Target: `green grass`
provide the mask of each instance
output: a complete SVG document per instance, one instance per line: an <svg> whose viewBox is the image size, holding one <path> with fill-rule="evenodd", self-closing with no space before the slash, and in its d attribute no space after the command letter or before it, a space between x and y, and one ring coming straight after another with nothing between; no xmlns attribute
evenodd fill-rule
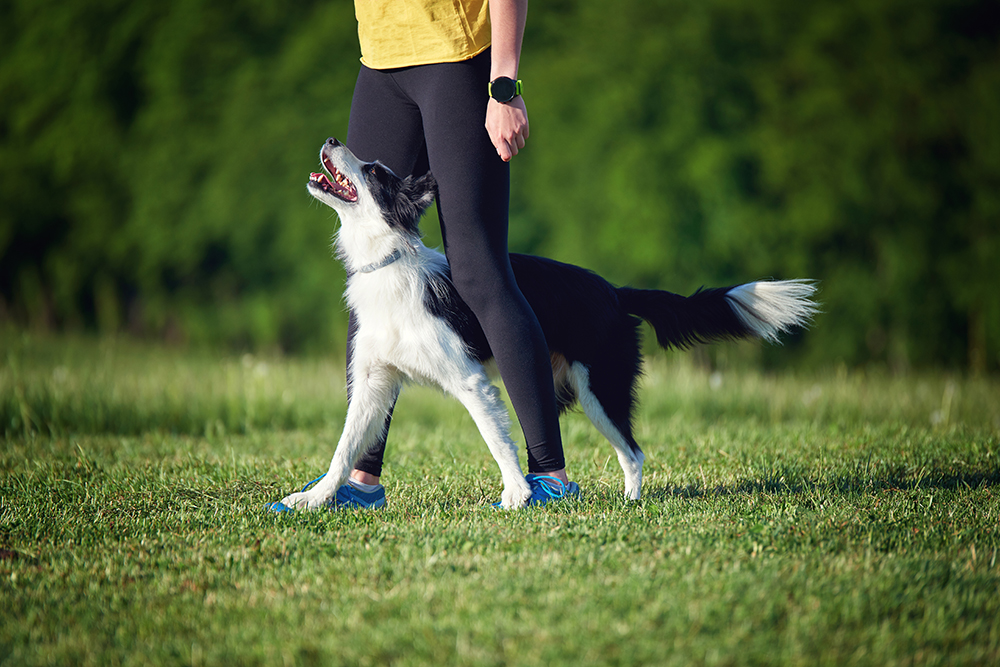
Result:
<svg viewBox="0 0 1000 667"><path fill-rule="evenodd" d="M610 448L580 414L562 422L570 471L585 493L577 503L504 513L488 506L500 495L499 475L470 420L455 402L426 389L408 389L397 408L385 477L391 504L383 512L272 516L260 510L326 469L345 409L340 360L297 360L184 353L119 342L34 338L5 334L0 371L0 664L609 665L847 665L998 664L1000 652L1000 386L995 379L848 373L769 375L752 371L702 372L677 355L650 361L636 431L647 455L644 499L631 505L620 500L622 477Z"/></svg>

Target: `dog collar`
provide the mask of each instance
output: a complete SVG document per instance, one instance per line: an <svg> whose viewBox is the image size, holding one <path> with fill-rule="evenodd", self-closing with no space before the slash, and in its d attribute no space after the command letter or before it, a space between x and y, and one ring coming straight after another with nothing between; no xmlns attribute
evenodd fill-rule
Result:
<svg viewBox="0 0 1000 667"><path fill-rule="evenodd" d="M402 256L402 251L396 248L391 254L379 261L369 264L358 269L358 272L363 273L370 273L390 265L399 260Z"/></svg>

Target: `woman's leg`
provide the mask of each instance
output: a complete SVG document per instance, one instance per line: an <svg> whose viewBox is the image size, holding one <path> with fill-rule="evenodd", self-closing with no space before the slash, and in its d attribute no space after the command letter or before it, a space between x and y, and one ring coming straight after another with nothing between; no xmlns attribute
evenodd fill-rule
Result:
<svg viewBox="0 0 1000 667"><path fill-rule="evenodd" d="M353 96L346 145L360 159L367 161L379 160L400 176L407 176L419 169L421 175L428 170L420 113L415 104L400 92L391 74L362 67ZM391 406L385 424L385 433L377 445L364 453L355 465L355 478L366 483L376 483L381 475L387 435L392 415ZM353 344L357 329L356 319L352 311L349 316L347 352L347 364L350 369ZM351 388L348 382L348 402L351 397Z"/></svg>
<svg viewBox="0 0 1000 667"><path fill-rule="evenodd" d="M439 186L438 209L444 243L456 288L477 317L485 333L526 438L529 473L562 472L565 467L548 349L537 318L518 288L508 259L507 242L509 195L509 165L499 158L484 128L490 59L488 52L468 61L412 68L398 78L401 88L420 105L429 163Z"/></svg>

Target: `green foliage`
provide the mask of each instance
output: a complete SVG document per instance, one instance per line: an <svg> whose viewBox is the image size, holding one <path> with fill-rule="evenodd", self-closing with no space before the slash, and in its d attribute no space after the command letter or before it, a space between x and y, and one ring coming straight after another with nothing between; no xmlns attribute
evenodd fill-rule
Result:
<svg viewBox="0 0 1000 667"><path fill-rule="evenodd" d="M875 665L995 664L1000 657L1000 404L996 379L960 380L934 374L894 378L858 373L770 376L755 371L714 375L685 364L656 358L649 366L636 433L647 454L644 499L622 503L622 479L610 447L580 413L562 421L569 470L584 490L579 501L533 510L498 513L499 475L469 416L453 402L423 388L405 391L396 412L385 479L390 503L384 511L271 516L260 509L325 470L343 418L342 369L279 358L211 357L106 340L3 339L8 356L0 371L0 398L18 386L29 410L36 419L3 432L0 464L0 664L580 665L584 664ZM245 428L185 428L185 424L224 422L232 412L253 408L260 417L286 414L290 403L297 406L288 421L250 418ZM103 422L78 407L109 408ZM178 406L180 417L164 414L163 404Z"/></svg>
<svg viewBox="0 0 1000 667"><path fill-rule="evenodd" d="M767 276L819 278L826 314L807 338L808 353L815 360L886 361L896 368L931 362L996 369L1000 347L1000 303L993 295L992 265L999 249L998 131L988 121L1000 112L1000 60L994 47L1000 31L1000 15L986 3L822 2L659 2L623 3L613 12L589 2L541 26L535 42L549 45L527 61L525 79L532 81L533 143L515 189L524 227L535 231L541 251L585 264L619 280L680 291Z"/></svg>
<svg viewBox="0 0 1000 667"><path fill-rule="evenodd" d="M7 26L17 26L3 48L0 88L4 103L0 126L4 209L2 213L3 292L14 319L41 326L91 327L109 333L123 329L192 341L294 348L330 341L340 309L339 269L330 258L331 215L311 205L304 186L325 136L344 132L357 59L348 3L297 3L293 8L260 2L231 7L200 0L158 6L110 1L73 3L55 10L40 3L16 2Z"/></svg>
<svg viewBox="0 0 1000 667"><path fill-rule="evenodd" d="M994 371L1000 368L1000 303L992 293L1000 239L1000 54L1000 15L986 0L935 0L915 6L900 0L791 2L626 0L610 11L601 3L542 3L531 6L522 70L532 124L531 145L515 160L511 247L586 265L617 281L687 293L698 287L768 277L821 279L825 313L809 336L794 341L798 355L763 353L763 362L878 363L897 369L931 364ZM207 0L151 5L110 0L54 2L11 0L0 11L0 317L39 328L89 329L249 348L300 350L342 346L341 270L327 248L336 219L306 196L303 185L325 136L344 136L358 55L351 2L276 4L262 0L231 7Z"/></svg>

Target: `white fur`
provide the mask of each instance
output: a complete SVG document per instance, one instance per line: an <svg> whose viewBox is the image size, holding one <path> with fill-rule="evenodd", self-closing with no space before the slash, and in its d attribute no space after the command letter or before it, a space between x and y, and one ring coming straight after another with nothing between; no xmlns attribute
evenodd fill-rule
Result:
<svg viewBox="0 0 1000 667"><path fill-rule="evenodd" d="M357 189L358 201L348 203L312 184L309 193L338 211L342 223L336 238L336 247L350 274L344 297L359 322L348 377L352 389L345 425L326 476L308 491L291 494L281 501L290 508L314 510L326 506L346 480L357 458L381 438L387 414L405 382L435 385L458 399L471 415L500 469L504 487L501 496L502 508L516 508L526 505L532 493L519 466L516 446L511 438L508 411L482 364L471 357L464 341L444 320L428 312L424 304L425 289L448 270L445 256L424 246L418 237L388 225L360 170L367 167L339 144L327 142L322 154L324 166L341 172ZM818 310L809 297L816 291L812 281L755 282L730 289L726 296L736 314L755 336L773 342L790 327L806 324ZM587 416L614 447L625 476L625 496L634 501L640 498L644 457L615 426L591 388L589 367L580 362L570 363L560 354L552 354L554 386L561 399L577 398ZM384 266L384 260L398 250L401 258ZM382 267L367 273L361 270L373 266Z"/></svg>
<svg viewBox="0 0 1000 667"><path fill-rule="evenodd" d="M806 325L818 312L816 305L810 298L816 291L815 282L807 280L786 280L784 281L761 281L737 286L728 291L726 296L740 320L758 337L772 343L779 343L779 334L787 332L794 327Z"/></svg>
<svg viewBox="0 0 1000 667"><path fill-rule="evenodd" d="M516 508L526 504L532 494L518 463L517 449L510 435L509 415L498 390L490 382L482 365L469 357L464 343L455 332L423 307L423 293L430 273L442 269L443 257L421 245L391 265L369 274L355 273L349 280L346 298L359 323L348 377L352 391L344 429L326 477L309 491L289 496L281 502L290 507L316 509L324 506L347 479L356 459L382 436L386 415L404 382L434 385L458 399L471 415L499 466L504 485L500 501L503 508Z"/></svg>
<svg viewBox="0 0 1000 667"><path fill-rule="evenodd" d="M589 370L584 364L576 362L571 365L567 378L577 397L584 412L601 434L608 439L615 450L625 477L625 496L632 501L640 499L644 456L641 450L633 449L607 415L602 405L590 389Z"/></svg>
<svg viewBox="0 0 1000 667"><path fill-rule="evenodd" d="M359 324L348 375L352 393L344 428L326 476L308 491L292 494L280 501L290 508L313 510L326 506L341 485L345 483L357 458L381 437L388 411L405 381L435 385L458 399L469 412L500 468L504 488L501 495L501 507L516 508L526 505L532 493L519 466L516 447L510 435L509 415L497 389L490 382L482 365L471 358L457 333L423 307L423 295L430 278L447 267L443 255L387 226L359 171L360 163L347 151L326 155L358 189L358 201L347 205L334 196L310 188L312 194L337 210L342 222L336 241L338 252L352 274L344 295ZM400 260L370 273L355 272L360 268L377 262L397 250L403 251Z"/></svg>

